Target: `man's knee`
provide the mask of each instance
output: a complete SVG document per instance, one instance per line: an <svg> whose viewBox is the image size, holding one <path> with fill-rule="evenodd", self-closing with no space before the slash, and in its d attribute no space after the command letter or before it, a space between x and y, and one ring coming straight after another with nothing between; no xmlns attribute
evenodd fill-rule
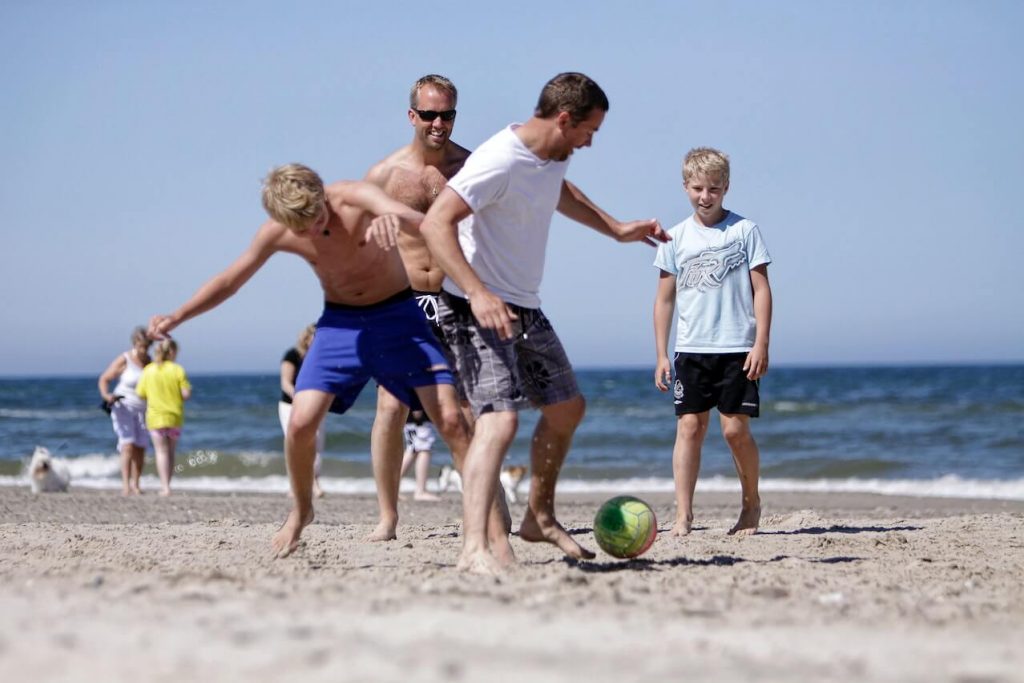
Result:
<svg viewBox="0 0 1024 683"><path fill-rule="evenodd" d="M474 428L474 436L480 435L484 438L494 438L501 439L506 438L510 440L514 437L519 425L518 412L511 410L485 413L477 417Z"/></svg>
<svg viewBox="0 0 1024 683"><path fill-rule="evenodd" d="M582 421L586 411L586 402L582 394L571 399L549 406L544 407L542 411L543 417L549 428L557 432L572 433Z"/></svg>

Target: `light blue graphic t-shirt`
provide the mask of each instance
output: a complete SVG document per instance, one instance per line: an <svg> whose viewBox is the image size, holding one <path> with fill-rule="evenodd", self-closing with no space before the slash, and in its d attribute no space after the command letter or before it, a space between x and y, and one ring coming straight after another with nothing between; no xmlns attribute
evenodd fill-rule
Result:
<svg viewBox="0 0 1024 683"><path fill-rule="evenodd" d="M720 223L710 227L702 226L692 215L669 230L670 241L659 245L654 265L661 270L676 276L677 333L675 351L693 353L729 353L750 351L753 347L756 329L749 271L757 266L770 263L771 260L756 223L729 211Z"/></svg>

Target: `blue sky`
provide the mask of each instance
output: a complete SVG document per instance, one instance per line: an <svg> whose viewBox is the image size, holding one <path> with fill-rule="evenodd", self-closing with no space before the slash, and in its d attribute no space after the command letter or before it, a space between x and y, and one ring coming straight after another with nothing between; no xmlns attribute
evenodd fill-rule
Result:
<svg viewBox="0 0 1024 683"><path fill-rule="evenodd" d="M758 221L774 261L769 271L775 298L771 358L777 364L1024 361L1023 285L1016 266L1024 245L1015 199L1024 179L1022 3L1014 2L641 2L626 13L621 3L523 2L503 6L455 0L446 3L10 2L0 5L0 200L4 208L0 262L0 375L98 374L127 343L132 326L173 308L240 253L264 218L258 197L260 178L275 164L302 160L327 179L354 178L412 136L406 117L408 87L425 72L447 74L461 89L455 139L471 149L507 123L528 118L543 82L560 71L579 70L595 78L610 96L611 109L593 147L575 154L567 177L619 219L658 217L668 229L690 213L681 188L680 162L689 147L711 144L729 153L734 167L726 206ZM626 365L654 368L651 307L657 276L650 247L619 244L559 217L553 223L542 298L577 366ZM306 265L294 256L278 255L231 301L180 328L181 361L191 372L276 371L281 354L320 309L320 288Z"/></svg>

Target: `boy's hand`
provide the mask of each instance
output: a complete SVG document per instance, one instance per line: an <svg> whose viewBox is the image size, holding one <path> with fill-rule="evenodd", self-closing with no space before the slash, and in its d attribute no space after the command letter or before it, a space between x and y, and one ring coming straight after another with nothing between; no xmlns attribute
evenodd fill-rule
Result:
<svg viewBox="0 0 1024 683"><path fill-rule="evenodd" d="M743 370L747 372L747 378L750 380L758 380L767 373L769 362L767 345L755 345L755 347L748 353L744 363Z"/></svg>
<svg viewBox="0 0 1024 683"><path fill-rule="evenodd" d="M669 386L672 382L671 363L667 358L663 358L658 361L655 373L655 384L658 389L664 392L668 391Z"/></svg>
<svg viewBox="0 0 1024 683"><path fill-rule="evenodd" d="M400 219L397 215L391 214L386 214L381 216L375 217L367 228L360 246L364 245L372 240L376 242L378 246L387 251L396 246L398 237L401 227Z"/></svg>

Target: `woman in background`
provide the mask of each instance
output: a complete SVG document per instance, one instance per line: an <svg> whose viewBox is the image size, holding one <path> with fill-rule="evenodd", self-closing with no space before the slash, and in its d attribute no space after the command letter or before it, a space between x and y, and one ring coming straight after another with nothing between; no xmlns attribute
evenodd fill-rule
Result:
<svg viewBox="0 0 1024 683"><path fill-rule="evenodd" d="M140 479L144 461L145 450L149 443L145 420L146 402L136 393L136 387L145 366L150 363L149 348L152 343L143 327L136 327L131 334L131 349L117 356L98 379L98 388L103 401L103 407L110 414L115 434L118 440L117 447L119 452L124 496L141 494ZM109 383L117 380L113 392L109 391Z"/></svg>
<svg viewBox="0 0 1024 683"><path fill-rule="evenodd" d="M137 386L137 394L147 401L146 421L154 446L157 469L161 483L160 496L170 496L170 482L173 473L176 447L183 426L184 402L191 397L191 387L184 370L176 361L178 346L174 340L168 338L158 342L154 355L154 361L145 367Z"/></svg>
<svg viewBox="0 0 1024 683"><path fill-rule="evenodd" d="M283 433L287 437L288 427L292 406L292 402L295 392L295 382L304 359L312 343L316 328L315 324L310 324L301 331L298 337L296 345L285 353L280 365L280 378L281 394L279 402L279 417ZM313 490L314 496L318 498L323 496L323 491L320 485L319 478L321 467L321 455L325 445L325 436L324 423L322 423L316 434L316 454L314 464L314 475Z"/></svg>

